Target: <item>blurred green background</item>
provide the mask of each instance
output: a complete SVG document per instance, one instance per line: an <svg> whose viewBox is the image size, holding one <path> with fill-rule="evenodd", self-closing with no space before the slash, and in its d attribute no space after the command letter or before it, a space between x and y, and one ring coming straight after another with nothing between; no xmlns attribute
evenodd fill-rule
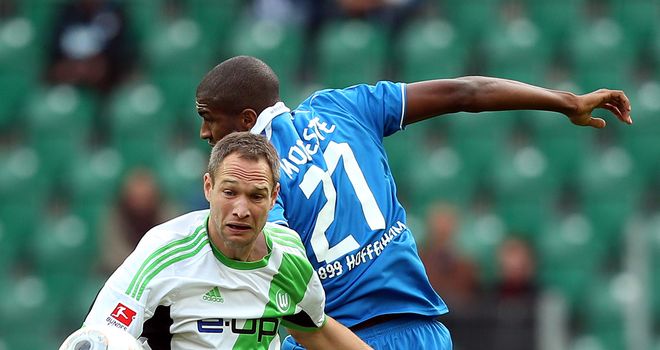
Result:
<svg viewBox="0 0 660 350"><path fill-rule="evenodd" d="M534 331L538 350L660 349L660 120L660 3L656 0L477 0L377 1L229 0L128 0L112 2L124 17L98 16L95 23L106 30L105 34L81 30L66 38L55 35L66 16L65 0L0 0L0 341L0 350L53 349L80 325L93 298L114 266L104 260L125 223L118 205L131 175L137 170L149 173L159 194L149 198L159 213L149 217L156 222L190 210L205 208L201 180L209 147L198 138L199 121L194 106L195 87L205 72L224 59L239 54L255 55L270 64L280 76L284 101L293 108L313 89L389 80L406 82L471 75L490 75L580 93L605 87L624 90L632 102L634 125L625 125L603 110L598 112L610 123L604 130L577 128L559 114L527 111L453 115L416 124L385 141L400 194L421 249L429 249L430 211L440 203L455 209L457 222L452 245L458 254L476 263L479 284L484 291L497 284L499 277L496 252L501 242L513 236L530 244L539 291ZM83 43L116 34L117 27L123 28L123 44L110 59L118 62L109 83L71 81L78 67L58 73L56 47L62 46L82 57L94 47ZM470 348L457 342L455 349Z"/></svg>

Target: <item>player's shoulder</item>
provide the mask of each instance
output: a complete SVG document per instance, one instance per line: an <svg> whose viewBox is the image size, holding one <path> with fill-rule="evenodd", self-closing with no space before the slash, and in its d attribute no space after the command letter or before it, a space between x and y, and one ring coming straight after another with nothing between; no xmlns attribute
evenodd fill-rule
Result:
<svg viewBox="0 0 660 350"><path fill-rule="evenodd" d="M264 228L264 232L271 237L280 238L286 238L290 239L294 241L301 242L299 234L294 230L286 226L282 225L272 222L267 222Z"/></svg>
<svg viewBox="0 0 660 350"><path fill-rule="evenodd" d="M167 221L154 227L147 232L141 240L136 249L136 252L140 252L144 254L149 254L156 250L169 245L179 245L194 244L202 240L206 237L206 222L209 214L209 210L205 209L184 214Z"/></svg>
<svg viewBox="0 0 660 350"><path fill-rule="evenodd" d="M334 88L318 90L313 93L305 100L304 100L296 110L301 110L314 109L314 107L319 107L327 105L334 105L348 103L357 103L364 98L358 98L358 96L382 96L403 95L405 92L405 83L394 82L390 81L379 81L373 84L362 83L342 88Z"/></svg>
<svg viewBox="0 0 660 350"><path fill-rule="evenodd" d="M292 253L296 255L301 255L305 258L305 249L300 237L297 232L285 226L279 225L275 223L268 222L264 228L264 233L273 244L275 246L282 249L286 252Z"/></svg>

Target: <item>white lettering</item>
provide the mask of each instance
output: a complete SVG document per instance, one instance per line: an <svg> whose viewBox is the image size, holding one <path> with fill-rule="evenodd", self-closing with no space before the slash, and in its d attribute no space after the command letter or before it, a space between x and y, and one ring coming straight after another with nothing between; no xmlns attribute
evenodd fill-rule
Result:
<svg viewBox="0 0 660 350"><path fill-rule="evenodd" d="M308 157L303 148L301 148L297 146L292 146L289 151L288 158L290 160L294 163L300 165L302 165L308 162Z"/></svg>
<svg viewBox="0 0 660 350"><path fill-rule="evenodd" d="M310 153L309 144L305 144L301 141L303 140L297 140L296 143L303 151L306 155L307 157L307 161L311 161L312 159L312 154Z"/></svg>
<svg viewBox="0 0 660 350"><path fill-rule="evenodd" d="M348 270L352 270L356 265L355 257L352 255L350 254L346 256L346 261Z"/></svg>
<svg viewBox="0 0 660 350"><path fill-rule="evenodd" d="M373 257L372 254L374 253L372 248L372 244L368 244L365 248L367 254L370 260L374 258Z"/></svg>
<svg viewBox="0 0 660 350"><path fill-rule="evenodd" d="M334 124L328 127L328 124L324 122L320 122L318 116L309 121L308 127L304 129L303 128L302 137L307 142L303 142L303 140L297 140L295 145L290 147L286 158L282 158L280 161L281 168L289 178L293 178L294 173L299 173L299 169L296 165L301 166L312 160L312 156L318 153L320 149L320 145L319 140L325 140L327 134L334 132L336 128Z"/></svg>
<svg viewBox="0 0 660 350"><path fill-rule="evenodd" d="M304 128L303 131L303 139L305 139L307 141L311 141L316 139L319 137L315 130L312 130L310 134L310 128Z"/></svg>
<svg viewBox="0 0 660 350"><path fill-rule="evenodd" d="M377 255L375 256L379 256L383 249L383 247L380 241L375 241L373 244L375 254Z"/></svg>
<svg viewBox="0 0 660 350"><path fill-rule="evenodd" d="M387 232L381 238L381 242L384 248L385 247L386 247L391 239Z"/></svg>
<svg viewBox="0 0 660 350"><path fill-rule="evenodd" d="M308 154L309 156L310 154L310 161L311 159L311 155L313 155L317 153L320 148L320 146L318 142L314 144L309 143L305 145L305 148Z"/></svg>
<svg viewBox="0 0 660 350"><path fill-rule="evenodd" d="M299 172L299 168L292 164L290 163L288 159L281 159L280 162L280 169L284 171L289 178L292 178L294 172L297 173Z"/></svg>
<svg viewBox="0 0 660 350"><path fill-rule="evenodd" d="M321 140L323 140L326 138L321 135L320 131L322 131L326 133L330 133L334 132L336 126L333 124L329 129L326 122L320 122L319 118L315 116L310 122L308 126L315 129L315 131Z"/></svg>
<svg viewBox="0 0 660 350"><path fill-rule="evenodd" d="M391 227L389 231L391 232L395 232L394 236L395 235L397 235L407 228L402 222L398 221L397 222L397 226L395 227Z"/></svg>

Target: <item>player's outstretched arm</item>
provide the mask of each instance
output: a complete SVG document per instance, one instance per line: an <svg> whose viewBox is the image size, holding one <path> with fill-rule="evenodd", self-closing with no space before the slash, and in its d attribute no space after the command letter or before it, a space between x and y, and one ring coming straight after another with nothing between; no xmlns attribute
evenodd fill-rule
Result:
<svg viewBox="0 0 660 350"><path fill-rule="evenodd" d="M570 92L548 89L511 80L497 78L474 76L451 79L431 80L407 84L406 96L405 125L409 124L435 116L458 112L473 112L515 110L541 110L552 111L564 114L576 125L589 126L600 128L605 127L605 120L592 117L593 109L602 108L609 110L621 121L630 124L633 122L630 116L630 102L622 91L603 89L584 95L576 95Z"/></svg>
<svg viewBox="0 0 660 350"><path fill-rule="evenodd" d="M373 349L365 343L350 330L327 315L327 321L320 329L313 331L300 331L292 329L288 329L289 333L294 337L296 341L303 345L307 349L311 350L324 349L343 349L352 350Z"/></svg>

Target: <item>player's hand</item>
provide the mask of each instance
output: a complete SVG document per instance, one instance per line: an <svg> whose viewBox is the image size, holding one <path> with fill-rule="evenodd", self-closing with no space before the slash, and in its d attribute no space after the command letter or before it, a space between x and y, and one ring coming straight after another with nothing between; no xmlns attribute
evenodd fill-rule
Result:
<svg viewBox="0 0 660 350"><path fill-rule="evenodd" d="M613 113L618 119L627 124L632 124L632 120L630 115L631 107L630 102L623 91L601 89L590 93L578 96L578 100L577 107L575 111L567 114L572 123L581 126L590 126L596 128L601 128L605 127L606 123L604 119L592 116L594 109L601 108L606 109Z"/></svg>

